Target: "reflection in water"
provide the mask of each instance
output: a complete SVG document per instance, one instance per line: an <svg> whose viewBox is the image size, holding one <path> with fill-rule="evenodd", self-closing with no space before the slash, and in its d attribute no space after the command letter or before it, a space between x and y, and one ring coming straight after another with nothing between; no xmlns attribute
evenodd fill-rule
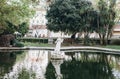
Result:
<svg viewBox="0 0 120 79"><path fill-rule="evenodd" d="M39 50L29 50L19 54L16 52L1 52L0 55L0 79L6 78L7 79L120 79L120 55L113 55L103 54L99 53L99 54L87 52L88 53L84 52L80 53L81 52L65 52L65 54L63 54L65 58L56 60L51 59L51 52ZM62 53L64 53L63 51Z"/></svg>
<svg viewBox="0 0 120 79"><path fill-rule="evenodd" d="M62 73L61 75L60 65L63 63L63 59L58 59L60 60L51 60L52 63L55 69L56 73L56 79L62 79Z"/></svg>
<svg viewBox="0 0 120 79"><path fill-rule="evenodd" d="M17 54L21 54L22 52L23 51L15 52L6 52L2 51L4 52L0 52L0 79L2 79L5 74L10 72L12 70L12 66L13 66L16 60L16 56Z"/></svg>
<svg viewBox="0 0 120 79"><path fill-rule="evenodd" d="M75 59L70 61L64 61L64 62L61 66L62 73L63 75L63 79L79 79L77 78L82 79L114 79L114 75L112 73L112 69L108 61L107 57L108 56L103 54L94 56L95 55L89 55L85 53L82 53L81 56L80 60Z"/></svg>
<svg viewBox="0 0 120 79"><path fill-rule="evenodd" d="M11 79L15 79L19 78L20 75L23 71L22 70L26 69L25 72L27 73L28 71L28 76L29 74L32 78L32 75L30 75L34 73L35 75L35 79L44 79L44 74L46 70L46 68L48 61L48 52L44 51L36 50L30 50L28 51L23 52L25 53L25 58L20 58L23 60L17 60L13 66L11 72L10 72L6 74L5 74L4 78ZM19 57L23 57L21 56L16 56ZM17 59L19 59L18 57ZM25 79L24 77L23 79Z"/></svg>
<svg viewBox="0 0 120 79"><path fill-rule="evenodd" d="M56 79L56 71L52 63L53 62L49 62L47 68L46 67L46 71L45 75L46 79Z"/></svg>
<svg viewBox="0 0 120 79"><path fill-rule="evenodd" d="M24 67L19 74L18 72L18 79L35 79L36 77L35 78L36 74L33 72L31 70L29 74L29 70L28 72Z"/></svg>

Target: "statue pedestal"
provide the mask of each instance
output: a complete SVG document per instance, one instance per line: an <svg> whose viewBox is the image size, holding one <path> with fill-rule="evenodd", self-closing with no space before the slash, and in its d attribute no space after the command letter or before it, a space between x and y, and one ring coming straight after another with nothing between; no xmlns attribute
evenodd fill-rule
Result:
<svg viewBox="0 0 120 79"><path fill-rule="evenodd" d="M53 53L51 53L51 59L60 60L58 59L63 59L64 58L64 54L63 56L61 51L60 53L61 44L63 41L63 39L59 37L56 41L55 44L56 42L56 46Z"/></svg>
<svg viewBox="0 0 120 79"><path fill-rule="evenodd" d="M63 55L59 52L60 53L53 52L51 55L51 59L58 60L64 59L64 55Z"/></svg>

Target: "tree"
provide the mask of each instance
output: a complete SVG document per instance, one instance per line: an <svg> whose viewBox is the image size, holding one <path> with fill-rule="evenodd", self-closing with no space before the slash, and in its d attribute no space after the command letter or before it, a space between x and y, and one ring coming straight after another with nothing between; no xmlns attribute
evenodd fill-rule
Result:
<svg viewBox="0 0 120 79"><path fill-rule="evenodd" d="M1 0L0 3L0 35L1 39L0 39L1 41L0 42L1 46L10 46L10 43L14 41L14 36L13 34L19 26L19 24L23 23L24 22L28 22L30 17L34 14L34 12L33 7L35 3L36 5L36 1L40 1L38 0Z"/></svg>
<svg viewBox="0 0 120 79"><path fill-rule="evenodd" d="M26 22L24 22L20 24L19 23L17 31L22 34L23 37L28 31L28 23Z"/></svg>
<svg viewBox="0 0 120 79"><path fill-rule="evenodd" d="M12 23L8 21L6 21L6 27L1 35L5 34L3 35L8 34L12 34L17 30L17 26L16 26Z"/></svg>
<svg viewBox="0 0 120 79"><path fill-rule="evenodd" d="M3 35L10 34L15 34L13 33L17 32L21 33L22 36L26 35L24 34L28 32L28 23L26 22L24 22L20 24L17 26L12 23L11 23L8 21L6 22L7 26L6 24L6 29L4 29L4 31L1 35L5 34Z"/></svg>
<svg viewBox="0 0 120 79"><path fill-rule="evenodd" d="M94 32L96 28L97 27L95 23L96 23L96 20L97 12L93 10L93 9L92 7L90 11L89 8L82 16L81 20L81 24L80 33L81 31L83 35L84 33L84 41L83 39L84 45L88 45L90 43L89 39L90 41L89 37L92 32L93 34L93 30Z"/></svg>
<svg viewBox="0 0 120 79"><path fill-rule="evenodd" d="M107 44L108 38L110 38L112 33L113 27L115 23L116 14L115 9L116 0L112 0L108 1L104 0L100 0L98 3L98 8L99 12L98 13L98 17L97 22L98 20L97 24L98 26L97 30L96 30L99 35L100 39L100 42L103 46L103 44Z"/></svg>
<svg viewBox="0 0 120 79"><path fill-rule="evenodd" d="M7 26L8 23L6 22L12 23L14 25L18 26L18 24L22 24L20 23L28 21L31 15L33 15L34 12L32 8L31 10L31 7L33 3L32 2L37 0L32 0L34 1L30 0L18 0L20 1L16 0L8 0L10 1L6 0L1 0L0 3L0 34L4 32L7 28L8 24Z"/></svg>
<svg viewBox="0 0 120 79"><path fill-rule="evenodd" d="M47 15L46 16L48 20L48 21L47 25L49 30L56 32L60 31L62 32L75 34L74 33L80 32L84 30L85 32L89 30L90 27L91 23L91 19L93 19L89 16L91 16L91 12L93 11L92 4L90 1L82 0L56 0L55 2L50 5L50 9L47 11ZM89 28L88 28L85 30L86 27L89 27Z"/></svg>

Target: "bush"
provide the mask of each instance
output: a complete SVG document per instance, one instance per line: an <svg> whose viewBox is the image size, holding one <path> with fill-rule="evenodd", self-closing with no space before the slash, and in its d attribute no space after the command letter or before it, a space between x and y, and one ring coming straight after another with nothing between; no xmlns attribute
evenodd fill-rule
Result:
<svg viewBox="0 0 120 79"><path fill-rule="evenodd" d="M23 44L17 40L14 41L14 46L17 47L24 47L24 44Z"/></svg>
<svg viewBox="0 0 120 79"><path fill-rule="evenodd" d="M35 42L42 43L48 43L48 39L47 38L41 39L43 38L21 38L17 40L20 40L18 41L26 42L30 42L37 43Z"/></svg>

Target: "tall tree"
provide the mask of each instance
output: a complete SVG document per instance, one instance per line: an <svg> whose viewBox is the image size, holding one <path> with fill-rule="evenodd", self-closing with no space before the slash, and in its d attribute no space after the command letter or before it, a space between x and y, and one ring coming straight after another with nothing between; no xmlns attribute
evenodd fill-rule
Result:
<svg viewBox="0 0 120 79"><path fill-rule="evenodd" d="M98 16L98 22L97 23L98 27L97 32L99 33L100 41L101 44L107 44L108 38L112 37L111 36L111 32L112 34L113 27L115 23L116 14L115 9L116 0L110 0L108 1L104 0L100 0L98 3L98 11L99 9Z"/></svg>
<svg viewBox="0 0 120 79"><path fill-rule="evenodd" d="M47 12L47 16L46 16L48 20L48 21L47 25L49 30L56 32L61 31L67 33L73 33L80 32L83 27L83 21L85 25L85 22L89 19L90 21L90 18L86 18L88 16L90 15L87 13L90 13L92 9L92 5L91 2L84 0L55 0L55 2L50 5L50 9ZM83 14L85 16L83 17ZM85 18L86 19L82 19L84 18ZM88 24L90 24L89 22ZM86 25L85 27L87 27Z"/></svg>
<svg viewBox="0 0 120 79"><path fill-rule="evenodd" d="M90 41L88 40L90 40L89 37L92 32L95 31L96 27L97 27L95 23L96 23L96 20L97 12L95 11L91 8L91 10L87 10L84 14L82 14L81 18L82 16L81 20L80 24L81 23L80 29L80 33L81 31L83 35L84 33L84 40L83 41L85 45L88 45Z"/></svg>
<svg viewBox="0 0 120 79"><path fill-rule="evenodd" d="M17 26L17 25L23 23L21 22L25 22L29 20L28 19L34 12L32 8L31 10L31 7L33 3L32 2L37 0L32 0L34 1L30 0L0 0L0 33L2 33L6 30L4 29L7 29L7 25L8 23L6 22L9 22Z"/></svg>

